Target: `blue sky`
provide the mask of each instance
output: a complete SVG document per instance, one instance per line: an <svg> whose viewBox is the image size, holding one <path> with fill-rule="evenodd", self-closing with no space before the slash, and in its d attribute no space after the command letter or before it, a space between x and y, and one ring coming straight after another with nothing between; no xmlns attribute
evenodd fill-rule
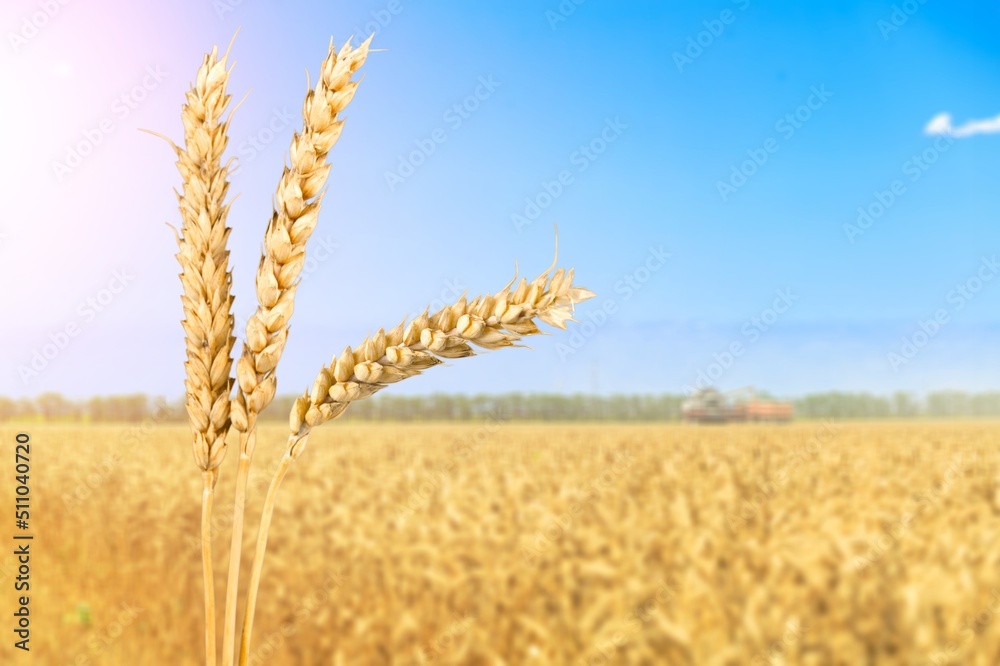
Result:
<svg viewBox="0 0 1000 666"><path fill-rule="evenodd" d="M179 107L203 54L214 43L226 45L238 26L230 90L237 99L250 92L231 124L230 148L241 163L230 190L240 195L230 217L237 315L253 310L252 278L272 197L305 90L307 71L314 77L329 41L377 29L372 53L332 160L331 184L311 250L319 257L301 287L278 391L299 392L333 353L437 299L499 289L516 266L531 275L549 266L558 222L560 264L576 266L578 281L600 295L579 308L578 332L534 339L529 349L487 354L394 387L397 392L516 390L680 392L704 373L725 389L750 383L784 396L831 389L876 391L997 388L1000 286L992 260L998 249L1000 115L1000 7L995 3L608 2L454 3L409 2L297 3L192 0L155 8L106 1L63 6L32 33L35 2L11 2L0 17L7 36L0 65L22 99L3 128L9 216L0 225L0 260L17 289L0 294L6 312L32 311L12 332L0 394L25 396L52 389L72 396L131 391L179 395L183 377L179 292L172 234L163 223L179 221L171 189L179 184L169 149L135 128L146 127L180 140ZM115 126L72 173L59 175L55 165L106 116ZM36 374L24 373L32 358L72 323L79 331ZM92 318L80 304L100 295L122 269L129 284ZM126 112L114 103L138 85L149 86ZM38 104L54 90L73 103Z"/></svg>

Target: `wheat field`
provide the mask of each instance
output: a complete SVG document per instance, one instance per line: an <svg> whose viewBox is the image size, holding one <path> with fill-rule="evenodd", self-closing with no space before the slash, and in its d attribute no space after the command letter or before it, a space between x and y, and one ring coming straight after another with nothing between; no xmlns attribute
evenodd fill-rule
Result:
<svg viewBox="0 0 1000 666"><path fill-rule="evenodd" d="M1000 664L1000 488L995 422L801 423L712 427L661 425L517 424L493 416L466 424L340 424L315 432L310 450L289 472L275 516L257 612L251 664L754 664ZM148 422L130 426L6 425L0 431L4 464L13 477L14 434L25 430L32 436L32 654L23 661L56 665L195 664L202 660L200 479L192 473L188 427ZM264 492L285 446L285 427L262 425L248 491L246 546L250 546ZM218 511L212 526L215 566L224 569L232 516ZM0 608L8 619L16 564L7 547L0 559ZM237 460L223 462L217 495L231 498ZM2 641L0 661L11 664L13 640ZM14 506L12 484L3 484L3 505Z"/></svg>

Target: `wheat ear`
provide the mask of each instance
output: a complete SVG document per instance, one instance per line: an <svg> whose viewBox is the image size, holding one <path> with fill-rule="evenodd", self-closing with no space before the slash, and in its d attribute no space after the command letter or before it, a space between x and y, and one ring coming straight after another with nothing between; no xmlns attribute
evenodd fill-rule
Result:
<svg viewBox="0 0 1000 666"><path fill-rule="evenodd" d="M251 572L241 645L240 664L245 664L249 654L253 620L269 529L279 486L291 465L303 452L311 429L341 415L353 401L368 397L387 385L414 376L446 359L474 356L473 344L486 349L514 346L522 336L540 333L536 319L561 329L571 320L575 304L594 296L593 292L573 285L573 270L558 269L549 279L549 270L530 282L523 279L512 292L512 283L494 296L486 295L469 302L465 297L431 316L425 312L407 325L404 321L387 333L382 329L353 350L349 347L319 372L311 390L297 398L290 415L290 433L286 448L266 495Z"/></svg>
<svg viewBox="0 0 1000 666"><path fill-rule="evenodd" d="M226 147L228 122L220 119L231 98L225 91L229 73L226 67L226 55L219 59L216 47L205 57L182 110L185 139L184 149L174 146L178 159L177 166L183 178L183 192L177 194L182 220L177 258L182 268L183 302L186 349L186 409L193 433L193 450L196 462L203 473L202 546L206 614L205 635L206 663L212 666L216 663L216 630L214 588L211 554L211 513L219 466L225 455L225 441L230 425L230 404L232 352L234 346L231 283L226 245L230 230L226 223L229 205L224 202L228 189L227 166L221 163L221 156Z"/></svg>
<svg viewBox="0 0 1000 666"><path fill-rule="evenodd" d="M255 442L255 426L258 414L273 400L276 389L275 370L286 343L298 279L304 263L306 244L317 222L321 201L320 192L326 183L330 167L325 159L340 135L344 122L337 117L353 99L358 83L350 78L365 62L371 41L370 37L355 50L348 41L338 52L331 43L315 88L307 93L303 106L303 129L293 137L290 150L290 165L285 168L277 188L275 207L264 237L264 249L256 275L257 310L247 322L245 343L237 365L238 390L232 406L233 425L240 433L240 457L237 479L224 626L223 665L232 666L235 646L236 608L247 483Z"/></svg>

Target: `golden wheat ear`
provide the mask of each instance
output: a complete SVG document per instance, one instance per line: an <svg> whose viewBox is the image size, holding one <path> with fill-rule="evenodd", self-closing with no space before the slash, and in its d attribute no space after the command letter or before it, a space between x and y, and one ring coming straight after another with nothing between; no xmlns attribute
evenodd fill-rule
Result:
<svg viewBox="0 0 1000 666"><path fill-rule="evenodd" d="M315 87L307 92L302 109L303 127L292 139L288 166L284 169L276 191L275 206L265 232L263 249L256 275L257 309L247 322L245 343L236 367L237 389L232 404L232 425L240 434L240 459L237 475L223 639L223 665L233 666L236 636L236 594L238 589L247 484L255 443L255 426L258 415L273 399L277 388L276 369L287 341L297 285L305 260L306 244L318 221L323 189L329 174L328 154L339 138L344 122L338 118L352 100L358 85L351 77L367 60L370 38L354 49L349 39L338 51L331 42Z"/></svg>
<svg viewBox="0 0 1000 666"><path fill-rule="evenodd" d="M228 189L228 168L220 159L227 145L228 120L221 119L231 97L225 92L229 74L225 54L219 59L217 47L206 55L183 105L184 148L173 145L183 182L182 191L177 194L182 222L180 231L176 233L179 250L176 256L181 266L182 297L186 351L185 371L186 409L193 436L193 451L196 462L203 473L202 526L202 552L205 592L205 639L206 663L214 666L216 657L215 606L211 548L211 515L218 468L226 453L226 439L230 426L230 406L232 351L234 346L232 304L232 275L228 267L229 253L227 246L230 230L226 223L229 207L225 200Z"/></svg>
<svg viewBox="0 0 1000 666"><path fill-rule="evenodd" d="M573 285L574 270L557 269L550 279L547 271L530 282L523 278L513 292L508 286L494 296L487 295L468 301L465 297L429 316L426 312L406 325L401 324L387 333L382 329L353 350L349 347L319 372L310 391L297 399L290 416L291 438L300 440L307 436L310 429L342 414L351 402L368 397L389 384L414 376L446 359L462 358L474 355L473 345L490 350L513 346L524 336L542 333L535 320L563 329L572 318L575 304L596 296L589 290ZM293 454L300 449L293 446Z"/></svg>
<svg viewBox="0 0 1000 666"><path fill-rule="evenodd" d="M230 374L233 348L232 282L227 245L230 229L225 223L230 206L224 202L229 187L227 166L221 163L221 156L227 144L228 122L220 119L231 97L225 91L228 75L225 58L218 60L215 48L199 69L196 85L188 92L182 115L185 131L185 147L176 147L177 166L183 178L183 191L177 195L182 219L177 258L183 269L180 276L183 289L184 328L187 352L186 369L187 411L194 433L194 453L197 464L204 470L216 470L225 455L225 438L230 426L229 398L232 381Z"/></svg>
<svg viewBox="0 0 1000 666"><path fill-rule="evenodd" d="M275 207L265 233L264 248L256 274L257 309L247 322L245 343L237 367L238 390L234 408L234 427L242 432L251 431L257 415L271 402L275 393L275 371L288 337L288 324L293 312L296 286L304 264L306 244L316 226L322 198L320 194L327 181L330 167L326 157L340 136L344 122L338 118L353 98L359 82L351 80L352 75L366 62L370 38L354 49L348 41L338 52L331 43L315 88L308 91L303 106L303 130L294 135L290 150L290 164L285 168L276 191Z"/></svg>
<svg viewBox="0 0 1000 666"><path fill-rule="evenodd" d="M430 316L425 312L407 325L402 323L387 333L382 329L353 350L349 346L317 375L311 390L296 399L289 418L290 433L285 451L265 497L249 586L241 644L241 664L248 658L252 633L252 627L266 546L278 488L291 465L303 453L311 429L341 415L352 402L366 398L388 385L416 375L446 359L462 358L474 355L473 345L490 350L513 346L524 336L541 333L536 320L564 329L572 317L575 304L594 296L592 291L573 285L574 270L559 269L549 278L550 269L529 283L523 278L512 293L510 284L494 296L487 295L468 301L465 297Z"/></svg>

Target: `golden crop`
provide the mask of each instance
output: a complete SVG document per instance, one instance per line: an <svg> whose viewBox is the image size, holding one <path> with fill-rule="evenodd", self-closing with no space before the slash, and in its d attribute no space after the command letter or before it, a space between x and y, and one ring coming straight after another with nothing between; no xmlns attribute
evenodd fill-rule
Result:
<svg viewBox="0 0 1000 666"><path fill-rule="evenodd" d="M1000 664L1000 476L995 422L808 423L738 426L515 424L486 418L466 425L340 424L314 433L310 454L292 467L277 507L258 607L251 664L587 664L956 664ZM201 602L200 477L191 474L188 427L147 423L145 427L25 425L32 437L33 663L72 665L197 664L203 659ZM286 440L284 427L261 426L247 498L254 518ZM224 570L232 516L219 511L213 523L215 565ZM8 619L15 565L6 546L0 558L0 608ZM1 469L13 471L14 426L0 428ZM236 457L222 463L219 496L232 496ZM11 639L0 642L0 662L12 657ZM2 505L13 507L12 483L4 483ZM257 526L250 520L245 539L248 548Z"/></svg>

